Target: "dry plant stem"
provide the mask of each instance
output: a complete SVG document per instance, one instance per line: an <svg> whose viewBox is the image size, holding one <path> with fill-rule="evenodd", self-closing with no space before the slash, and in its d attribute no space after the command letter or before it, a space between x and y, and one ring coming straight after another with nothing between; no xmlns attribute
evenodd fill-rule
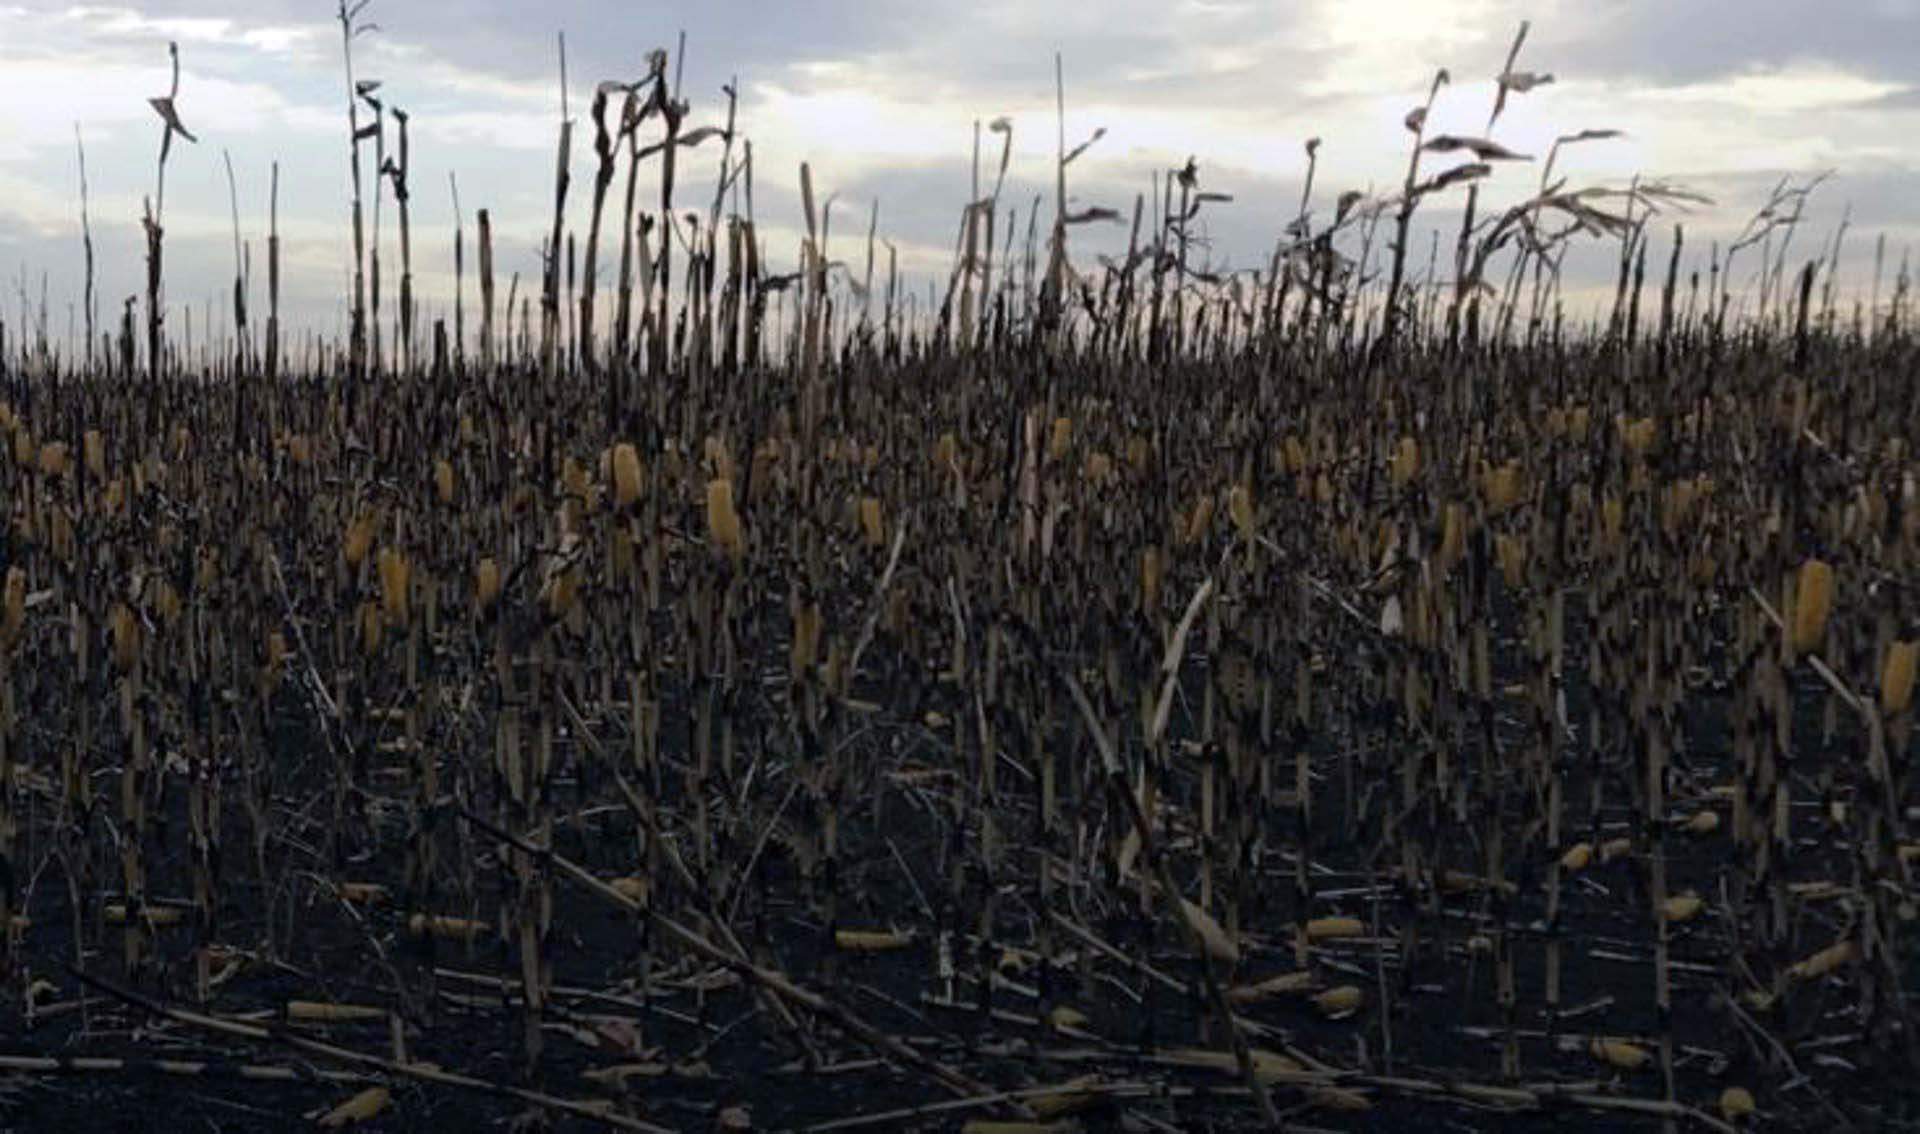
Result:
<svg viewBox="0 0 1920 1134"><path fill-rule="evenodd" d="M76 966L64 965L69 973L84 984L152 1015L206 1031L252 1041L277 1043L322 1059L376 1069L387 1074L439 1085L518 1099L526 1103L615 1127L650 1134L672 1134L668 1129L620 1114L604 1104L582 1102L445 1071L425 1064L396 1061L296 1035L282 1029L232 1021L177 1008L106 981Z"/></svg>
<svg viewBox="0 0 1920 1134"><path fill-rule="evenodd" d="M1270 1129L1281 1129L1280 1120L1263 1082L1256 1073L1248 1045L1216 975L1213 958L1187 904L1179 899L1179 890L1158 847L1148 819L1126 781L1125 772L1078 680L1069 673L1062 676L1081 714L1102 760L1105 783L1128 815L1141 847L1141 854L1155 871L1164 900L1175 911L1200 959L1204 983L1213 1010L1227 1032L1239 1070L1254 1099L1261 1118ZM1190 604L1189 615L1197 608L1197 604Z"/></svg>
<svg viewBox="0 0 1920 1134"><path fill-rule="evenodd" d="M990 1088L924 1054L896 1038L872 1026L837 1002L798 986L780 972L737 957L676 920L620 892L585 869L547 849L532 847L487 821L463 810L461 816L488 834L553 864L594 894L626 910L644 915L671 939L707 961L733 971L796 1006L828 1020L880 1054L928 1075L962 1097L988 1093Z"/></svg>

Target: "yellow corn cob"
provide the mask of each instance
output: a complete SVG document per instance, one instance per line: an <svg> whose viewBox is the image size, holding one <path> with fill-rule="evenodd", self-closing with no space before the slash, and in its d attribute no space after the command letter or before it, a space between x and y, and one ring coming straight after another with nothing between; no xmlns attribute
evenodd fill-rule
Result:
<svg viewBox="0 0 1920 1134"><path fill-rule="evenodd" d="M1404 488L1414 479L1419 469L1419 450L1417 441L1412 436L1405 436L1400 439L1391 464L1391 480L1394 488Z"/></svg>
<svg viewBox="0 0 1920 1134"><path fill-rule="evenodd" d="M123 671L131 671L139 659L141 635L141 629L138 621L130 609L123 603L117 603L110 614L110 625L113 643L113 657L116 665Z"/></svg>
<svg viewBox="0 0 1920 1134"><path fill-rule="evenodd" d="M1306 923L1305 929L1308 939L1314 941L1356 937L1364 934L1364 925L1358 918L1342 916L1330 916L1312 919Z"/></svg>
<svg viewBox="0 0 1920 1134"><path fill-rule="evenodd" d="M1756 1106L1754 1097L1747 1089L1737 1086L1729 1086L1722 1091L1717 1105L1723 1117L1730 1122L1735 1122L1755 1114Z"/></svg>
<svg viewBox="0 0 1920 1134"><path fill-rule="evenodd" d="M1789 967L1789 977L1800 980L1816 979L1829 974L1855 959L1857 950L1853 942L1849 940L1839 942L1815 953Z"/></svg>
<svg viewBox="0 0 1920 1134"><path fill-rule="evenodd" d="M1916 675L1916 660L1920 658L1920 641L1893 642L1889 648L1882 675L1880 695L1882 710L1889 714L1903 713L1911 708Z"/></svg>
<svg viewBox="0 0 1920 1134"><path fill-rule="evenodd" d="M343 555L348 567L357 569L364 560L371 549L375 528L375 518L371 512L362 512L350 523L343 538Z"/></svg>
<svg viewBox="0 0 1920 1134"><path fill-rule="evenodd" d="M382 620L379 606L372 602L363 602L359 608L358 617L364 654L371 659L378 651L382 636Z"/></svg>
<svg viewBox="0 0 1920 1134"><path fill-rule="evenodd" d="M1307 467L1308 461L1306 449L1297 436L1289 435L1283 441L1283 465L1287 472L1297 475Z"/></svg>
<svg viewBox="0 0 1920 1134"><path fill-rule="evenodd" d="M1819 559L1809 559L1801 565L1794 590L1794 605L1792 623L1792 639L1795 652L1801 654L1815 652L1823 645L1831 609L1833 589L1833 572L1830 565Z"/></svg>
<svg viewBox="0 0 1920 1134"><path fill-rule="evenodd" d="M479 607L483 609L490 608L499 597L502 581L498 565L492 557L484 557L478 563L475 574L475 598Z"/></svg>
<svg viewBox="0 0 1920 1134"><path fill-rule="evenodd" d="M1358 1010L1364 1001L1364 994L1359 987L1352 985L1341 985L1326 990L1313 997L1313 1002L1317 1010L1329 1018L1339 1018L1349 1015Z"/></svg>
<svg viewBox="0 0 1920 1134"><path fill-rule="evenodd" d="M1590 1041L1590 1052L1595 1059L1622 1070L1636 1070L1646 1065L1652 1057L1646 1049L1623 1040L1596 1038Z"/></svg>
<svg viewBox="0 0 1920 1134"><path fill-rule="evenodd" d="M1151 461L1152 449L1149 441L1145 436L1135 435L1128 442L1127 461L1137 475L1146 473Z"/></svg>
<svg viewBox="0 0 1920 1134"><path fill-rule="evenodd" d="M406 626L409 613L410 562L397 548L387 547L381 550L378 560L378 571L381 583L383 612L388 620L396 626Z"/></svg>
<svg viewBox="0 0 1920 1134"><path fill-rule="evenodd" d="M68 470L68 446L63 442L53 442L41 447L39 458L39 466L42 474L54 478L65 476Z"/></svg>
<svg viewBox="0 0 1920 1134"><path fill-rule="evenodd" d="M721 476L709 481L707 488L707 516L710 539L716 551L725 552L737 560L745 552L741 522L735 508L731 481Z"/></svg>
<svg viewBox="0 0 1920 1134"><path fill-rule="evenodd" d="M1517 589L1525 580L1528 558L1528 547L1524 536L1504 533L1497 538L1497 553L1503 577L1508 587Z"/></svg>
<svg viewBox="0 0 1920 1134"><path fill-rule="evenodd" d="M642 488L642 471L636 447L632 444L623 442L613 447L610 460L615 502L620 508L627 508L634 504L640 496Z"/></svg>

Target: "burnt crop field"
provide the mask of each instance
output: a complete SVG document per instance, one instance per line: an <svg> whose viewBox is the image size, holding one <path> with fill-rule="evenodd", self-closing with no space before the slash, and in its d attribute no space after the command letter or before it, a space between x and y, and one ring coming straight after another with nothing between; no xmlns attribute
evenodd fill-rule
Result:
<svg viewBox="0 0 1920 1134"><path fill-rule="evenodd" d="M1578 128L1531 157L1498 142L1503 110L1552 77L1524 69L1526 27L1512 40L1484 137L1430 132L1444 71L1404 120L1405 182L1288 203L1261 268L1215 271L1198 226L1229 203L1197 162L1162 170L1126 211L1074 203L1075 161L1102 137L1059 137L1044 201L1002 201L1014 124L975 129L972 200L954 218L951 270L930 289L908 286L873 212L849 221L799 167L800 248L773 267L753 209L753 140L730 87L698 106L676 78L683 42L557 116L558 177L540 278L499 277L488 211L458 217L454 301L429 315L414 293L410 117L353 64L367 0L339 6L353 265L338 338L282 331L279 218L242 240L222 330L178 328L164 299L167 166L197 140L175 53L144 217L144 292L97 316L89 233L83 348L63 347L25 295L0 344L0 1124L14 1129L846 1131L1881 1130L1917 1123L1914 713L1920 629L1920 365L1906 268L1876 263L1871 301L1841 299L1839 241L1792 246L1811 184L1782 183L1735 242L1689 246L1683 184L1582 185L1555 171L1567 147L1605 146L1619 131ZM1603 249L1616 282L1593 313L1568 304L1560 266L1573 246ZM1532 162L1521 204L1480 205L1496 165ZM1123 255L1076 254L1089 225L1128 233ZM1424 249L1418 213L1445 201L1459 224Z"/></svg>

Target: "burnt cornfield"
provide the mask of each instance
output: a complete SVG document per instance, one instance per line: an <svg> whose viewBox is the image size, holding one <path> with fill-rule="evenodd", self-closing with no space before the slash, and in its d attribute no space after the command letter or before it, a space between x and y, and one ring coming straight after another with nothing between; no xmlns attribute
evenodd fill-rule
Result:
<svg viewBox="0 0 1920 1134"><path fill-rule="evenodd" d="M1294 221L1260 272L1208 272L1188 229L1221 201L1190 162L1134 204L1127 256L1076 267L1070 238L1108 210L1069 211L1063 138L1054 207L1018 219L977 176L944 294L911 302L871 221L830 256L831 213L800 170L806 236L793 273L770 270L752 212L752 147L731 108L697 128L661 51L641 82L602 85L588 113L597 171L576 233L563 174L538 292L498 281L483 210L453 316L423 320L412 287L406 118L348 70L356 269L347 341L289 340L278 328L278 233L269 237L269 313L251 323L238 267L230 336L187 344L161 319L163 156L147 228L149 296L67 359L32 325L5 328L0 468L0 922L5 932L0 1114L16 1122L274 1124L967 1131L1456 1128L1880 1128L1915 1119L1913 704L1920 553L1920 400L1905 274L1867 304L1836 300L1837 257L1789 263L1790 189L1703 270L1670 217L1691 195L1656 181L1601 192L1550 179L1518 207L1475 215L1477 184L1512 153L1490 139L1430 136L1414 111L1405 186ZM1557 274L1566 244L1617 246L1618 292L1596 322L1569 318ZM1449 281L1408 254L1416 207L1439 193L1467 199ZM399 294L380 293L380 200L398 216ZM719 153L711 200L674 201L675 169ZM371 244L363 248L360 154L375 151ZM1500 101L1542 81L1507 62ZM1739 256L1759 262L1757 291L1734 290ZM635 199L642 165L658 174L659 200ZM190 136L165 98L162 140Z"/></svg>

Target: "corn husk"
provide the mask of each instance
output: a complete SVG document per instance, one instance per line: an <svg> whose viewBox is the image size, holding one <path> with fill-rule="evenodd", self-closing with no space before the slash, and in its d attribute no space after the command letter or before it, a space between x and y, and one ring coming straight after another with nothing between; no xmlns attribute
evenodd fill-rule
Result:
<svg viewBox="0 0 1920 1134"><path fill-rule="evenodd" d="M1622 445L1628 452L1637 456L1643 455L1652 448L1657 436L1657 423L1652 417L1631 419L1622 414L1616 417Z"/></svg>
<svg viewBox="0 0 1920 1134"><path fill-rule="evenodd" d="M104 480L106 475L106 463L104 439L103 434L97 429L88 429L83 435L83 460L90 476L97 480Z"/></svg>
<svg viewBox="0 0 1920 1134"><path fill-rule="evenodd" d="M636 447L632 443L623 442L613 447L610 458L610 468L614 499L617 506L623 508L631 507L639 498L642 490L642 469Z"/></svg>
<svg viewBox="0 0 1920 1134"><path fill-rule="evenodd" d="M1326 990L1313 997L1314 1006L1323 1015L1331 1019L1343 1018L1357 1012L1364 1002L1364 992L1356 985L1341 985Z"/></svg>
<svg viewBox="0 0 1920 1134"><path fill-rule="evenodd" d="M138 620L130 609L123 603L117 603L112 610L109 620L112 637L112 654L115 665L123 671L132 671L139 659L141 640L141 628Z"/></svg>
<svg viewBox="0 0 1920 1134"><path fill-rule="evenodd" d="M359 513L349 524L344 534L342 546L343 556L349 568L357 569L364 561L371 550L377 521L371 511Z"/></svg>
<svg viewBox="0 0 1920 1134"><path fill-rule="evenodd" d="M1237 1004L1252 1003L1283 995L1296 995L1310 991L1316 983L1311 973L1304 971L1294 971L1277 975L1250 985L1237 986L1227 990L1226 995L1230 1002Z"/></svg>
<svg viewBox="0 0 1920 1134"><path fill-rule="evenodd" d="M391 1103L391 1096L388 1088L375 1086L364 1089L328 1111L317 1120L317 1125L326 1128L340 1128L372 1120L388 1109Z"/></svg>
<svg viewBox="0 0 1920 1134"><path fill-rule="evenodd" d="M1891 643L1884 666L1880 686L1881 709L1889 715L1907 712L1912 706L1916 675L1916 661L1920 659L1920 640Z"/></svg>
<svg viewBox="0 0 1920 1134"><path fill-rule="evenodd" d="M1496 544L1497 555L1504 581L1510 589L1517 589L1525 582L1529 556L1528 543L1523 535L1502 533L1497 537Z"/></svg>
<svg viewBox="0 0 1920 1134"><path fill-rule="evenodd" d="M1603 863L1609 863L1619 858L1625 857L1631 853L1631 839L1624 837L1619 837L1603 843L1600 849L1600 858Z"/></svg>
<svg viewBox="0 0 1920 1134"><path fill-rule="evenodd" d="M1594 849L1590 843L1582 842L1574 845L1566 850L1561 857L1560 864L1562 870L1571 873L1577 873L1587 868L1594 858Z"/></svg>
<svg viewBox="0 0 1920 1134"><path fill-rule="evenodd" d="M1730 1122L1736 1122L1755 1113L1756 1107L1753 1095L1745 1088L1737 1086L1729 1086L1722 1091L1718 1101L1718 1108L1723 1118Z"/></svg>
<svg viewBox="0 0 1920 1134"><path fill-rule="evenodd" d="M451 505L454 499L455 479L453 466L448 460L441 458L435 461L434 474L436 493L441 505Z"/></svg>
<svg viewBox="0 0 1920 1134"><path fill-rule="evenodd" d="M1136 435L1129 439L1127 453L1127 461L1137 475L1144 475L1150 466L1152 457L1152 445L1146 436Z"/></svg>
<svg viewBox="0 0 1920 1134"><path fill-rule="evenodd" d="M1791 624L1794 651L1799 655L1818 651L1824 642L1831 609L1834 583L1832 567L1818 558L1805 561L1799 570L1794 591L1793 615Z"/></svg>
<svg viewBox="0 0 1920 1134"><path fill-rule="evenodd" d="M32 438L30 431L23 426L18 426L13 433L13 451L16 464L23 468L30 469L35 465L39 455L39 450Z"/></svg>
<svg viewBox="0 0 1920 1134"><path fill-rule="evenodd" d="M1140 557L1140 575L1141 597L1143 607L1149 614L1159 609L1163 568L1158 547L1143 548Z"/></svg>
<svg viewBox="0 0 1920 1134"><path fill-rule="evenodd" d="M1681 894L1668 898L1662 905L1661 913L1669 923L1683 923L1692 919L1700 913L1704 905L1701 898L1693 894Z"/></svg>
<svg viewBox="0 0 1920 1134"><path fill-rule="evenodd" d="M1089 483L1097 486L1105 483L1112 474L1112 462L1106 453L1096 451L1088 455L1084 468L1084 477Z"/></svg>
<svg viewBox="0 0 1920 1134"><path fill-rule="evenodd" d="M1710 809L1703 809L1690 817L1684 824L1684 829L1687 833L1695 835L1706 835L1711 834L1718 830L1721 822L1718 812Z"/></svg>
<svg viewBox="0 0 1920 1134"><path fill-rule="evenodd" d="M483 610L491 607L498 599L501 591L502 581L501 575L497 562L491 557L484 557L478 563L475 573L475 599L478 606Z"/></svg>
<svg viewBox="0 0 1920 1134"><path fill-rule="evenodd" d="M1833 972L1857 958L1857 946L1850 940L1843 940L1817 952L1792 965L1787 972L1789 976L1797 980L1817 979Z"/></svg>
<svg viewBox="0 0 1920 1134"><path fill-rule="evenodd" d="M383 614L395 626L405 626L409 618L411 565L406 556L395 547L383 547L378 558L378 569L381 585Z"/></svg>
<svg viewBox="0 0 1920 1134"><path fill-rule="evenodd" d="M1359 918L1343 916L1328 916L1309 920L1305 926L1306 937L1311 941L1331 940L1362 936L1365 931L1364 925Z"/></svg>
<svg viewBox="0 0 1920 1134"><path fill-rule="evenodd" d="M934 457L936 464L943 469L957 465L958 455L958 444L956 435L950 431L942 434L936 443Z"/></svg>
<svg viewBox="0 0 1920 1134"><path fill-rule="evenodd" d="M1405 436L1400 439L1391 462L1391 483L1397 489L1404 488L1410 484L1419 471L1419 450L1417 441L1412 436Z"/></svg>
<svg viewBox="0 0 1920 1134"><path fill-rule="evenodd" d="M170 581L162 577L152 586L151 607L163 623L169 625L176 621L182 611L182 602L179 594Z"/></svg>
<svg viewBox="0 0 1920 1134"><path fill-rule="evenodd" d="M1064 459L1070 448L1072 436L1072 422L1067 416L1054 419L1049 439L1048 455L1051 460L1058 461Z"/></svg>
<svg viewBox="0 0 1920 1134"><path fill-rule="evenodd" d="M1616 1068L1629 1071L1641 1069L1651 1061L1651 1055L1646 1049L1627 1041L1615 1039L1596 1038L1590 1041L1589 1050L1593 1058Z"/></svg>
<svg viewBox="0 0 1920 1134"><path fill-rule="evenodd" d="M714 551L726 553L738 561L744 551L742 525L734 506L733 486L730 480L720 477L709 481L707 487L707 515L709 535Z"/></svg>
<svg viewBox="0 0 1920 1134"><path fill-rule="evenodd" d="M880 499L867 495L860 500L859 509L860 525L869 547L877 548L884 545L886 536Z"/></svg>
<svg viewBox="0 0 1920 1134"><path fill-rule="evenodd" d="M52 442L41 447L39 455L39 469L43 475L54 478L66 476L70 468L68 444L61 442Z"/></svg>
<svg viewBox="0 0 1920 1134"><path fill-rule="evenodd" d="M1282 448L1283 466L1288 473L1297 475L1308 466L1308 458L1306 450L1299 437L1290 434L1284 439Z"/></svg>
<svg viewBox="0 0 1920 1134"><path fill-rule="evenodd" d="M1507 511L1521 500L1523 490L1520 464L1516 461L1510 461L1501 465L1489 468L1483 476L1483 493L1489 511L1496 514Z"/></svg>
<svg viewBox="0 0 1920 1134"><path fill-rule="evenodd" d="M1233 1052L1191 1048L1170 1049L1162 1054L1161 1060L1167 1064L1199 1070L1208 1070L1224 1075L1239 1075L1238 1059ZM1305 1070L1299 1062L1285 1055L1261 1049L1252 1049L1249 1053L1256 1079L1266 1084L1289 1080L1300 1076Z"/></svg>

